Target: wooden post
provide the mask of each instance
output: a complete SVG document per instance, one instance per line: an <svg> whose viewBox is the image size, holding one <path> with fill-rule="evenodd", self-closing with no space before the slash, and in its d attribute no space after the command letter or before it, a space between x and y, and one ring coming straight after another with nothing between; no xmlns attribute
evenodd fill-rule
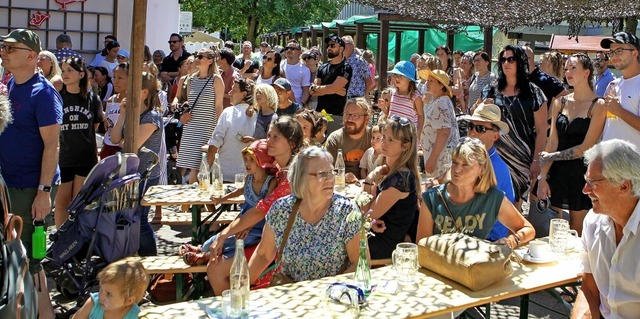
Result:
<svg viewBox="0 0 640 319"><path fill-rule="evenodd" d="M337 30L338 28L338 35L339 37L343 37L345 34L345 30L344 26L338 25Z"/></svg>
<svg viewBox="0 0 640 319"><path fill-rule="evenodd" d="M327 46L325 42L324 44L324 40L329 34L329 29L323 25L322 28L322 41L321 39L322 47L322 51L321 49L322 55L322 62L325 63L327 62L327 50L326 52Z"/></svg>
<svg viewBox="0 0 640 319"><path fill-rule="evenodd" d="M453 53L454 49L454 34L452 31L448 31L447 34L447 43L446 43L449 48Z"/></svg>
<svg viewBox="0 0 640 319"><path fill-rule="evenodd" d="M401 61L401 56L402 36L402 31L396 31L395 34L396 35L395 40L395 54L394 59L395 57L395 63L399 63L397 62Z"/></svg>
<svg viewBox="0 0 640 319"><path fill-rule="evenodd" d="M387 84L387 70L388 52L389 30L389 21L385 20L381 20L380 23L381 30L380 32L378 44L378 63L379 85L380 89L386 88Z"/></svg>
<svg viewBox="0 0 640 319"><path fill-rule="evenodd" d="M125 120L125 138L124 151L127 153L137 153L136 144L136 139L138 135L141 109L140 101L142 84L142 62L144 59L144 53L146 26L147 0L135 0L133 11L132 37L130 46L131 54L131 61L136 61L130 64L129 73L129 78L127 92L127 110ZM149 94L157 94L154 92L149 92ZM141 63L134 63L139 61Z"/></svg>
<svg viewBox="0 0 640 319"><path fill-rule="evenodd" d="M308 30L305 30L303 27L302 32L302 41L301 46L306 48L310 47L308 45L308 35L307 37Z"/></svg>
<svg viewBox="0 0 640 319"><path fill-rule="evenodd" d="M423 28L422 30L418 30L418 48L416 52L419 54L420 54L424 53L425 35L425 31Z"/></svg>
<svg viewBox="0 0 640 319"><path fill-rule="evenodd" d="M364 32L364 25L362 24L356 24L356 45L357 47L362 49L366 49L366 35Z"/></svg>
<svg viewBox="0 0 640 319"><path fill-rule="evenodd" d="M490 56L488 57L492 57L492 53L493 33L493 27L489 26L488 27L484 27L484 51ZM489 64L489 70L491 70L491 61Z"/></svg>
<svg viewBox="0 0 640 319"><path fill-rule="evenodd" d="M317 46L317 30L312 26L310 27L311 31L311 42L310 46L312 47Z"/></svg>

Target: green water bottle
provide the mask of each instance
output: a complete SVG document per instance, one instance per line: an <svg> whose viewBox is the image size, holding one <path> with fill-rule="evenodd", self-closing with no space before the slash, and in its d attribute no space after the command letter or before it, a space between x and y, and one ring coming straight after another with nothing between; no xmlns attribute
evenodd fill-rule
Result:
<svg viewBox="0 0 640 319"><path fill-rule="evenodd" d="M44 228L44 221L34 221L35 230L32 235L32 257L35 259L43 259L46 255L46 234Z"/></svg>

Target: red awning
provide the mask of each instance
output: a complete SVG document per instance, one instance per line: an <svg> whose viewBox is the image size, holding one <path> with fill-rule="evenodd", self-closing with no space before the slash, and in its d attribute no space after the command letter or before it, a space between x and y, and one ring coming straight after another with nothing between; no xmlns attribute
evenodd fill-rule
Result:
<svg viewBox="0 0 640 319"><path fill-rule="evenodd" d="M552 34L550 42L550 49L551 49L563 52L574 52L578 51L583 52L590 52L601 51L603 50L600 45L601 40L608 37L602 36L579 36L576 42L576 38L574 37L570 39L568 36L564 36Z"/></svg>

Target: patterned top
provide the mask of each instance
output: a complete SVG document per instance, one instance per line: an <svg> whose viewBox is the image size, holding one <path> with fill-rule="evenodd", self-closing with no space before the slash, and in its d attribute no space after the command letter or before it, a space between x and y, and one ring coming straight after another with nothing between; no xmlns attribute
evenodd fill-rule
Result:
<svg viewBox="0 0 640 319"><path fill-rule="evenodd" d="M471 84L469 86L467 109L470 110L475 102L481 97L482 91L485 86L491 83L496 80L496 76L490 72L483 76L480 76L478 71L473 76L471 80Z"/></svg>
<svg viewBox="0 0 640 319"><path fill-rule="evenodd" d="M389 116L396 115L407 118L413 122L417 128L418 122L418 116L416 111L414 107L414 100L421 97L418 91L415 92L413 97L411 98L407 96L399 94L396 89L393 93L390 100L389 112Z"/></svg>
<svg viewBox="0 0 640 319"><path fill-rule="evenodd" d="M348 87L347 94L348 97L361 97L365 95L366 81L371 75L368 64L362 57L358 55L354 51L345 61L351 66L352 70L352 77Z"/></svg>
<svg viewBox="0 0 640 319"><path fill-rule="evenodd" d="M277 183L275 188L272 193L268 194L265 198L261 199L255 206L266 216L274 202L282 197L292 194L291 193L290 185L287 177L289 172L285 169L280 168L276 165L279 169L276 175L276 179Z"/></svg>
<svg viewBox="0 0 640 319"><path fill-rule="evenodd" d="M438 177L444 174L451 166L451 152L457 144L459 139L459 133L456 119L451 99L446 96L442 96L428 103L424 108L424 116L425 118L421 138L422 149L425 163L431 155L436 139L438 129L449 128L450 134L445 147L438 156L435 170L431 174L427 174L427 177Z"/></svg>
<svg viewBox="0 0 640 319"><path fill-rule="evenodd" d="M321 219L315 224L307 223L298 213L294 221L281 259L282 271L296 281L310 280L337 275L347 259L346 244L356 235L360 228L361 220L360 213L355 221L347 222L348 215L355 210L360 210L351 200L335 193L331 199L329 209ZM275 201L266 218L268 224L275 234L275 246L279 248L284 235L285 229L295 201L295 197L291 195Z"/></svg>
<svg viewBox="0 0 640 319"><path fill-rule="evenodd" d="M82 59L84 59L84 57L75 51L70 48L60 48L55 51L54 54L56 57L59 63L61 63L66 59L70 57L76 57Z"/></svg>

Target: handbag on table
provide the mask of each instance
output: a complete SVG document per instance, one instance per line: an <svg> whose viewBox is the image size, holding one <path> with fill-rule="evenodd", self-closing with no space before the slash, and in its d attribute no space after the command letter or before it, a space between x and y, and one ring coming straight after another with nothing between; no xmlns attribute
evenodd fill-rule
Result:
<svg viewBox="0 0 640 319"><path fill-rule="evenodd" d="M489 241L464 234L456 225L457 233L436 234L422 239L418 242L418 257L420 266L452 280L474 291L483 289L498 281L511 275L513 271L510 259L513 250L505 244L497 244ZM443 203L452 220L455 220L442 194L438 188L438 192Z"/></svg>

